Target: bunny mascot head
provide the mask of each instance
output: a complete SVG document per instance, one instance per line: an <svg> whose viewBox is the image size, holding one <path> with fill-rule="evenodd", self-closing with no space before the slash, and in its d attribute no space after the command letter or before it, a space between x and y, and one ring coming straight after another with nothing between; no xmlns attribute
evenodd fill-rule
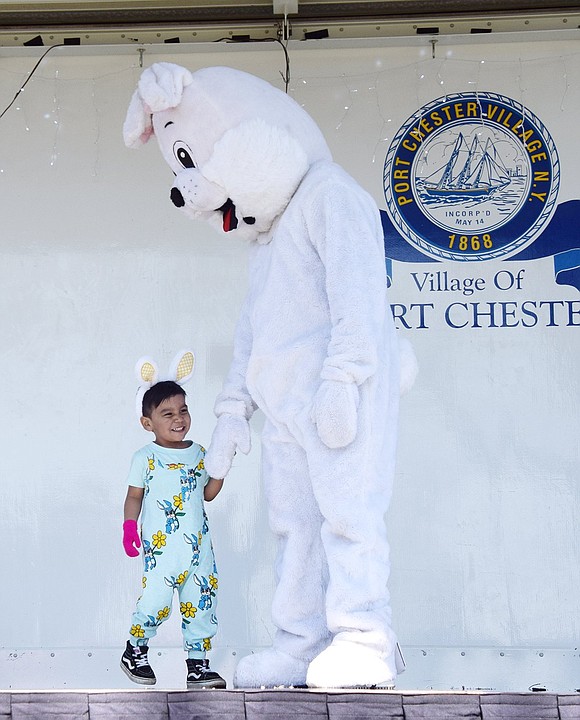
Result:
<svg viewBox="0 0 580 720"><path fill-rule="evenodd" d="M278 539L277 583L271 612L276 629L273 647L242 658L233 681L239 687L306 685L313 687L392 686L403 665L393 631L387 582L390 568L384 518L392 489L401 364L412 370L412 363L402 362L387 297L383 238L378 208L370 196L335 162L315 122L289 97L257 77L219 66L194 72L163 62L144 70L129 108L123 132L127 146L138 147L154 135L176 178L170 192L173 203L193 218L207 220L221 232L250 241L249 290L236 331L232 366L214 406L218 420L205 461L209 474L220 479L229 471L235 450L250 451L250 417L258 406L267 418L262 434L262 473L268 500L271 529Z"/></svg>
<svg viewBox="0 0 580 720"><path fill-rule="evenodd" d="M311 118L286 95L254 76L222 67L206 68L193 74L183 68L167 63L157 63L144 72L131 102L124 128L125 143L131 147L138 147L155 134L164 157L176 176L171 195L172 202L192 217L206 220L224 231L250 240L269 230L274 220L284 209L310 165L317 160L330 158L330 153L320 131ZM289 122L279 123L287 115Z"/></svg>

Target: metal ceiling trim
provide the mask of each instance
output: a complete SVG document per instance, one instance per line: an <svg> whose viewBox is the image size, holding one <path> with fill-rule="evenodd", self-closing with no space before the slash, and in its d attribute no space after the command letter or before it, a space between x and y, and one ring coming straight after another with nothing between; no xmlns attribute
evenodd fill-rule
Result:
<svg viewBox="0 0 580 720"><path fill-rule="evenodd" d="M98 2L79 7L78 3L0 3L0 27L13 26L33 26L37 27L61 25L75 26L138 25L145 23L185 23L190 24L233 23L237 24L270 22L275 19L272 4L238 4L226 5L177 3L173 0L143 0L139 2L121 1ZM379 2L307 2L301 1L297 13L290 16L292 21L301 23L318 22L345 22L362 20L385 21L426 17L465 17L471 14L500 16L516 12L532 15L554 12L561 14L580 10L577 0L462 0L394 0Z"/></svg>
<svg viewBox="0 0 580 720"><path fill-rule="evenodd" d="M41 36L38 44L66 43L71 40L85 44L157 43L176 42L256 41L278 39L282 17L275 17L271 4L201 5L200 0L188 5L186 0L178 6L174 0L133 0L97 2L91 7L75 5L75 9L60 1L57 5L50 2L23 4L5 3L0 0L0 47L21 45ZM566 0L437 0L428 3L421 0L395 0L384 2L312 2L301 0L298 13L289 17L293 31L292 39L305 39L314 32L325 31L329 39L401 37L424 33L439 35L500 32L568 30L580 28L580 5ZM71 34L83 37L70 38Z"/></svg>

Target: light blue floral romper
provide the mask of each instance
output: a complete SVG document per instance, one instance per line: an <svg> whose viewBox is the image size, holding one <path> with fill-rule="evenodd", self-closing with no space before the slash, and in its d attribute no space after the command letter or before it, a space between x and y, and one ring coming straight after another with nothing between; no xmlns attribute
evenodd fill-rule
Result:
<svg viewBox="0 0 580 720"><path fill-rule="evenodd" d="M134 454L128 478L128 485L145 489L140 519L142 547L144 562L143 591L132 618L131 644L144 645L155 635L160 624L170 616L174 589L179 597L184 647L190 657L202 658L211 647L211 639L217 631L216 613L218 578L207 518L203 503L203 490L209 479L204 466L205 449L196 443L184 449L165 448L152 442Z"/></svg>

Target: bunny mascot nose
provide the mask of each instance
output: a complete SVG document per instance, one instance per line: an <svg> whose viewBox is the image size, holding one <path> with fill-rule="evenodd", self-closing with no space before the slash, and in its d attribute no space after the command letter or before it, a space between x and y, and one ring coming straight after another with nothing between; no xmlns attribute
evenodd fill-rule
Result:
<svg viewBox="0 0 580 720"><path fill-rule="evenodd" d="M173 187L170 193L170 197L174 205L179 208L185 206L185 201L182 194L178 188Z"/></svg>

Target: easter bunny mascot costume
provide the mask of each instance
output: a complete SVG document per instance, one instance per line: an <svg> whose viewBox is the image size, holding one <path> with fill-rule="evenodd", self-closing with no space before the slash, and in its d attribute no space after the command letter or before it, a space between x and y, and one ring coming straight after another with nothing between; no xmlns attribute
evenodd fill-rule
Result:
<svg viewBox="0 0 580 720"><path fill-rule="evenodd" d="M387 299L383 240L379 212L373 200L333 159L321 132L309 115L289 96L257 77L226 67L211 67L192 72L171 63L157 63L144 71L132 99L124 126L125 143L138 148L154 134L164 157L175 174L171 200L193 218L205 220L224 232L250 242L249 289L237 326L232 364L214 408L218 420L204 464L212 477L226 476L236 451L250 452L250 417L260 407L266 418L262 438L262 468L271 528L279 543L272 614L276 632L272 648L243 657L233 678L237 687L297 685L316 687L392 686L403 665L391 624L390 600L387 585L390 567L385 522L393 481L400 382L411 384L415 370L412 350L401 351Z"/></svg>

